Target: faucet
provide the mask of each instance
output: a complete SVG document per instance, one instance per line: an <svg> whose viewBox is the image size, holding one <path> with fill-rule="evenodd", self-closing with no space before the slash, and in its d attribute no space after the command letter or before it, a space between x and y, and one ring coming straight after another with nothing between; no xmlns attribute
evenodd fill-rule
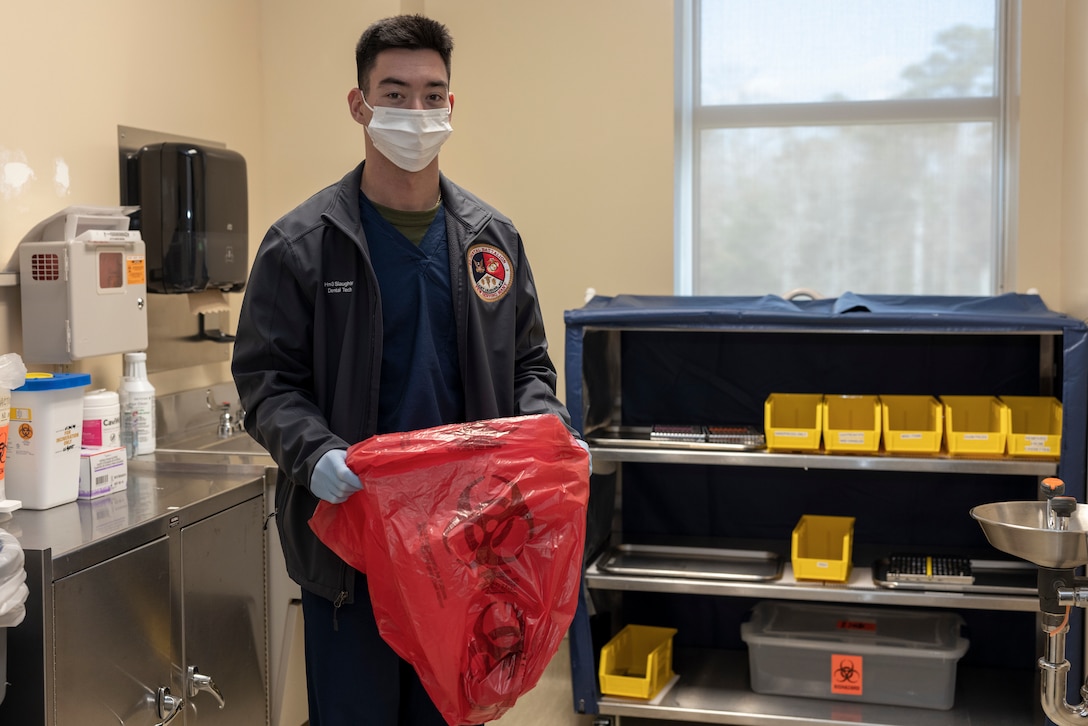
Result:
<svg viewBox="0 0 1088 726"><path fill-rule="evenodd" d="M240 407L237 411L232 413L230 401L213 403L211 389L208 389L206 395L206 403L209 410L217 411L219 415L217 426L217 438L229 438L235 434L243 431L245 411Z"/></svg>
<svg viewBox="0 0 1088 726"><path fill-rule="evenodd" d="M1046 509L1047 529L1065 532L1068 528L1068 520L1076 509L1076 502L1074 498L1069 496L1064 496L1065 488L1063 480L1055 477L1049 477L1042 480L1040 484L1040 492L1045 497L1047 504Z"/></svg>
<svg viewBox="0 0 1088 726"><path fill-rule="evenodd" d="M219 410L219 417L217 429L217 436L220 438L228 438L234 434L234 422L229 403L224 402Z"/></svg>

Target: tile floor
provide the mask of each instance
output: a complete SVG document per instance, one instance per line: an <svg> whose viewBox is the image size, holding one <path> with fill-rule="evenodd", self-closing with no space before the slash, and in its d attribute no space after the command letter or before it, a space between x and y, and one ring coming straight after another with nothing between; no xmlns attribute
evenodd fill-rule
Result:
<svg viewBox="0 0 1088 726"><path fill-rule="evenodd" d="M591 726L593 720L592 716L574 713L571 688L568 641L564 639L559 650L534 689L520 698L514 708L498 720L490 723L499 726ZM298 703L293 707L287 707L278 722L279 726L307 726L304 703ZM300 673L295 673L295 677L305 677Z"/></svg>
<svg viewBox="0 0 1088 726"><path fill-rule="evenodd" d="M577 714L573 708L573 698L571 688L568 642L565 638L559 650L534 689L518 700L514 708L502 717L492 723L502 726L590 726L593 720L592 716Z"/></svg>

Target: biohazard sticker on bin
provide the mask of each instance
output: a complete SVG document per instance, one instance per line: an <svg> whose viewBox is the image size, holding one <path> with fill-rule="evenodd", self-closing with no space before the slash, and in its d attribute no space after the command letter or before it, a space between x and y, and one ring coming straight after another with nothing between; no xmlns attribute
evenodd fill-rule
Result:
<svg viewBox="0 0 1088 726"><path fill-rule="evenodd" d="M831 654L830 686L831 693L840 695L863 696L863 655Z"/></svg>
<svg viewBox="0 0 1088 726"><path fill-rule="evenodd" d="M349 448L347 462L365 486L341 505L320 502L309 524L319 539L350 565L367 574L370 596L381 636L414 670L448 724L474 724L498 718L538 682L572 621L578 598L588 495L588 456L556 415L503 418L372 437Z"/></svg>

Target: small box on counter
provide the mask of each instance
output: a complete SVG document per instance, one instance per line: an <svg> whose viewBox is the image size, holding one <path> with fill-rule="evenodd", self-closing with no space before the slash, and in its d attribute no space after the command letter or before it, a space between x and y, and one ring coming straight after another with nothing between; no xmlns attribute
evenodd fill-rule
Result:
<svg viewBox="0 0 1088 726"><path fill-rule="evenodd" d="M78 495L79 499L89 499L125 490L127 486L127 456L125 447L114 447L116 448L81 449Z"/></svg>

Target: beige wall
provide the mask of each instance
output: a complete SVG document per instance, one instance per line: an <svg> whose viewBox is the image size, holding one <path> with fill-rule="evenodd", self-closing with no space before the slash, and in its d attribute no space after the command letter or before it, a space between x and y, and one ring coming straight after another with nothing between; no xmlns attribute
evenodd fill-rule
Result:
<svg viewBox="0 0 1088 726"><path fill-rule="evenodd" d="M119 203L118 124L222 142L246 157L252 179L263 178L262 51L255 25L261 13L259 0L190 0L184 4L159 0L102 0L92 3L64 0L59 3L41 3L34 0L5 0L0 7L0 172L0 262L9 263L21 238L39 221L70 205L115 205ZM21 352L19 288L0 287L0 352ZM204 369L161 375L156 385L177 390L221 380L230 372L220 365ZM79 362L73 369L91 372L93 385L116 389L122 366L118 355ZM251 194L251 219L261 217L262 194ZM21 185L20 169L33 173Z"/></svg>
<svg viewBox="0 0 1088 726"><path fill-rule="evenodd" d="M1066 57L1064 79L1064 127L1062 136L1065 148L1061 165L1063 171L1062 188L1062 226L1061 235L1063 255L1060 267L1062 283L1062 304L1065 310L1075 313L1080 317L1088 317L1088 3L1074 1L1068 4L1064 43Z"/></svg>
<svg viewBox="0 0 1088 726"><path fill-rule="evenodd" d="M1066 11L1064 0L1024 2L1021 39L1021 80L1018 99L1013 98L1018 107L1021 127L1019 169L1017 183L1019 220L1015 234L1016 250L1012 290L1037 289L1052 308L1064 307L1060 262L1062 258L1062 201L1065 89L1064 84L1066 39L1064 30ZM1080 315L1088 316L1087 308Z"/></svg>
<svg viewBox="0 0 1088 726"><path fill-rule="evenodd" d="M70 204L116 204L118 197L117 125L132 126L222 142L246 156L250 174L251 253L268 224L311 193L342 176L362 156L362 132L347 115L345 97L354 82L353 44L364 26L379 17L404 10L426 12L448 24L454 35L455 132L442 155L445 172L513 217L524 235L540 290L555 361L562 368L563 310L579 306L587 286L604 293L669 293L672 287L673 19L671 3L660 0L553 0L545 4L492 0L322 0L308 4L287 0L189 0L105 0L95 3L6 0L0 8L4 37L0 63L0 261L10 260L21 237L38 221ZM1050 306L1088 317L1085 197L1088 185L1088 155L1085 138L1088 8L1066 0L1032 0L1023 10L1023 78L1019 107L1022 124L1016 266L1010 289L1039 288ZM229 378L226 363L157 374L151 380L165 393ZM21 350L18 288L0 288L0 352ZM115 387L121 362L111 356L73 365L94 375L96 385ZM34 175L19 184L18 170L29 169Z"/></svg>
<svg viewBox="0 0 1088 726"><path fill-rule="evenodd" d="M587 286L607 295L628 292L667 294L672 290L672 6L659 0L556 0L546 3L505 3L492 0L425 0L360 4L330 0L307 7L288 0L267 0L262 4L267 182L262 188L273 218L349 170L362 157L363 131L348 115L346 95L355 84L354 43L369 22L398 11L425 12L449 26L455 42L451 89L455 95L454 134L441 152L443 172L512 217L523 236L539 290L556 366L563 369L563 310L581 306Z"/></svg>

